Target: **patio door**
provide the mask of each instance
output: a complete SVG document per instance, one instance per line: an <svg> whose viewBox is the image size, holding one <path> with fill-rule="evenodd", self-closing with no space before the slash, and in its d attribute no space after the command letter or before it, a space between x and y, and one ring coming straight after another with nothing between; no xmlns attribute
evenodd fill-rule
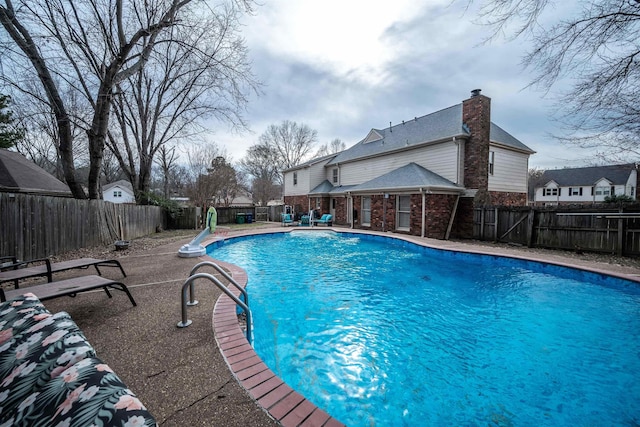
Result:
<svg viewBox="0 0 640 427"><path fill-rule="evenodd" d="M330 212L329 212L332 216L335 221L335 216L336 200L335 198L330 198Z"/></svg>

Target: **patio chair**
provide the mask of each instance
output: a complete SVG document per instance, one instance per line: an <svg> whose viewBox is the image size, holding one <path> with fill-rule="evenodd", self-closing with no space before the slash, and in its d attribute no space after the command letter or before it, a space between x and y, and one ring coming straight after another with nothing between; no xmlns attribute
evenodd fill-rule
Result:
<svg viewBox="0 0 640 427"><path fill-rule="evenodd" d="M293 215L291 214L282 214L282 226L285 226L294 225Z"/></svg>
<svg viewBox="0 0 640 427"><path fill-rule="evenodd" d="M53 282L53 273L75 269L85 269L93 266L100 276L101 274L100 267L115 267L119 268L125 278L126 274L119 261L113 259L109 260L90 258L82 258L55 263L53 263L47 258L24 261L18 261L14 258L10 257L2 257L1 259L5 259L12 258L13 263L5 263L0 265L0 284L7 282L13 281L15 289L19 289L19 281L25 279L35 277L46 276L48 282Z"/></svg>
<svg viewBox="0 0 640 427"><path fill-rule="evenodd" d="M22 289L4 290L0 287L0 300L3 302L17 297L27 292L33 293L42 301L63 296L69 296L74 297L79 293L101 288L103 288L110 299L112 296L108 288L116 289L125 292L133 306L137 305L126 285L121 282L95 275L89 275L59 281L33 285Z"/></svg>
<svg viewBox="0 0 640 427"><path fill-rule="evenodd" d="M312 221L314 225L323 224L328 226L332 226L332 215L330 214L323 214L321 218L316 220L314 220Z"/></svg>

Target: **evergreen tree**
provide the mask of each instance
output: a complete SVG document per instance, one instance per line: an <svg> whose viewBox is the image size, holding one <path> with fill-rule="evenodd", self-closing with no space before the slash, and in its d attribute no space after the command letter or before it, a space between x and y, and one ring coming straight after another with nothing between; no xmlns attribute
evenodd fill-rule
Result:
<svg viewBox="0 0 640 427"><path fill-rule="evenodd" d="M0 94L0 148L9 148L13 146L24 137L24 133L23 129L17 128L14 123L12 115L12 111L7 110L11 99L9 96Z"/></svg>

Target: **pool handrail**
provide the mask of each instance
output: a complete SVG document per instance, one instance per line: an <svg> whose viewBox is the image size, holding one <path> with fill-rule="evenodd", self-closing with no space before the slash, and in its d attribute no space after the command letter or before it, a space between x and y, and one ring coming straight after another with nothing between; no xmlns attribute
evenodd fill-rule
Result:
<svg viewBox="0 0 640 427"><path fill-rule="evenodd" d="M192 286L193 282L198 279L207 279L214 283L217 287L235 302L239 306L244 310L246 317L246 336L249 343L252 344L252 328L253 328L251 311L248 306L235 295L231 290L215 277L213 275L206 273L197 273L188 278L183 285L181 293L181 320L177 325L178 327L183 328L188 326L193 322L187 318L187 289Z"/></svg>
<svg viewBox="0 0 640 427"><path fill-rule="evenodd" d="M247 291L234 280L227 272L214 262L210 261L202 261L194 266L190 271L189 276L193 275L202 267L207 266L211 266L240 291L243 295L245 304L248 306L248 295ZM194 290L193 283L190 287L190 299L188 305L196 305Z"/></svg>

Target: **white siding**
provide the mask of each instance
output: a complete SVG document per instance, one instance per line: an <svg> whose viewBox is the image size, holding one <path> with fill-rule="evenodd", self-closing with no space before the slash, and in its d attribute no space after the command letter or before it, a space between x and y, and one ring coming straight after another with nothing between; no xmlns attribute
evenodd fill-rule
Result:
<svg viewBox="0 0 640 427"><path fill-rule="evenodd" d="M110 188L103 193L103 200L115 203L135 203L135 197L127 188L116 185L116 186Z"/></svg>
<svg viewBox="0 0 640 427"><path fill-rule="evenodd" d="M301 169L284 173L284 196L304 195L308 194L309 190L309 168ZM293 177L297 172L297 183L295 186Z"/></svg>
<svg viewBox="0 0 640 427"><path fill-rule="evenodd" d="M488 186L489 191L508 192L527 192L528 166L528 155L498 147L492 145L489 149L495 153L494 164L494 175L489 175Z"/></svg>
<svg viewBox="0 0 640 427"><path fill-rule="evenodd" d="M458 147L453 141L439 144L380 157L373 158L340 165L340 185L357 185L392 171L413 162L457 184L457 163ZM326 177L331 183L331 167L327 167Z"/></svg>
<svg viewBox="0 0 640 427"><path fill-rule="evenodd" d="M325 162L315 164L310 167L309 176L309 191L311 191L325 180L325 170L324 166Z"/></svg>

